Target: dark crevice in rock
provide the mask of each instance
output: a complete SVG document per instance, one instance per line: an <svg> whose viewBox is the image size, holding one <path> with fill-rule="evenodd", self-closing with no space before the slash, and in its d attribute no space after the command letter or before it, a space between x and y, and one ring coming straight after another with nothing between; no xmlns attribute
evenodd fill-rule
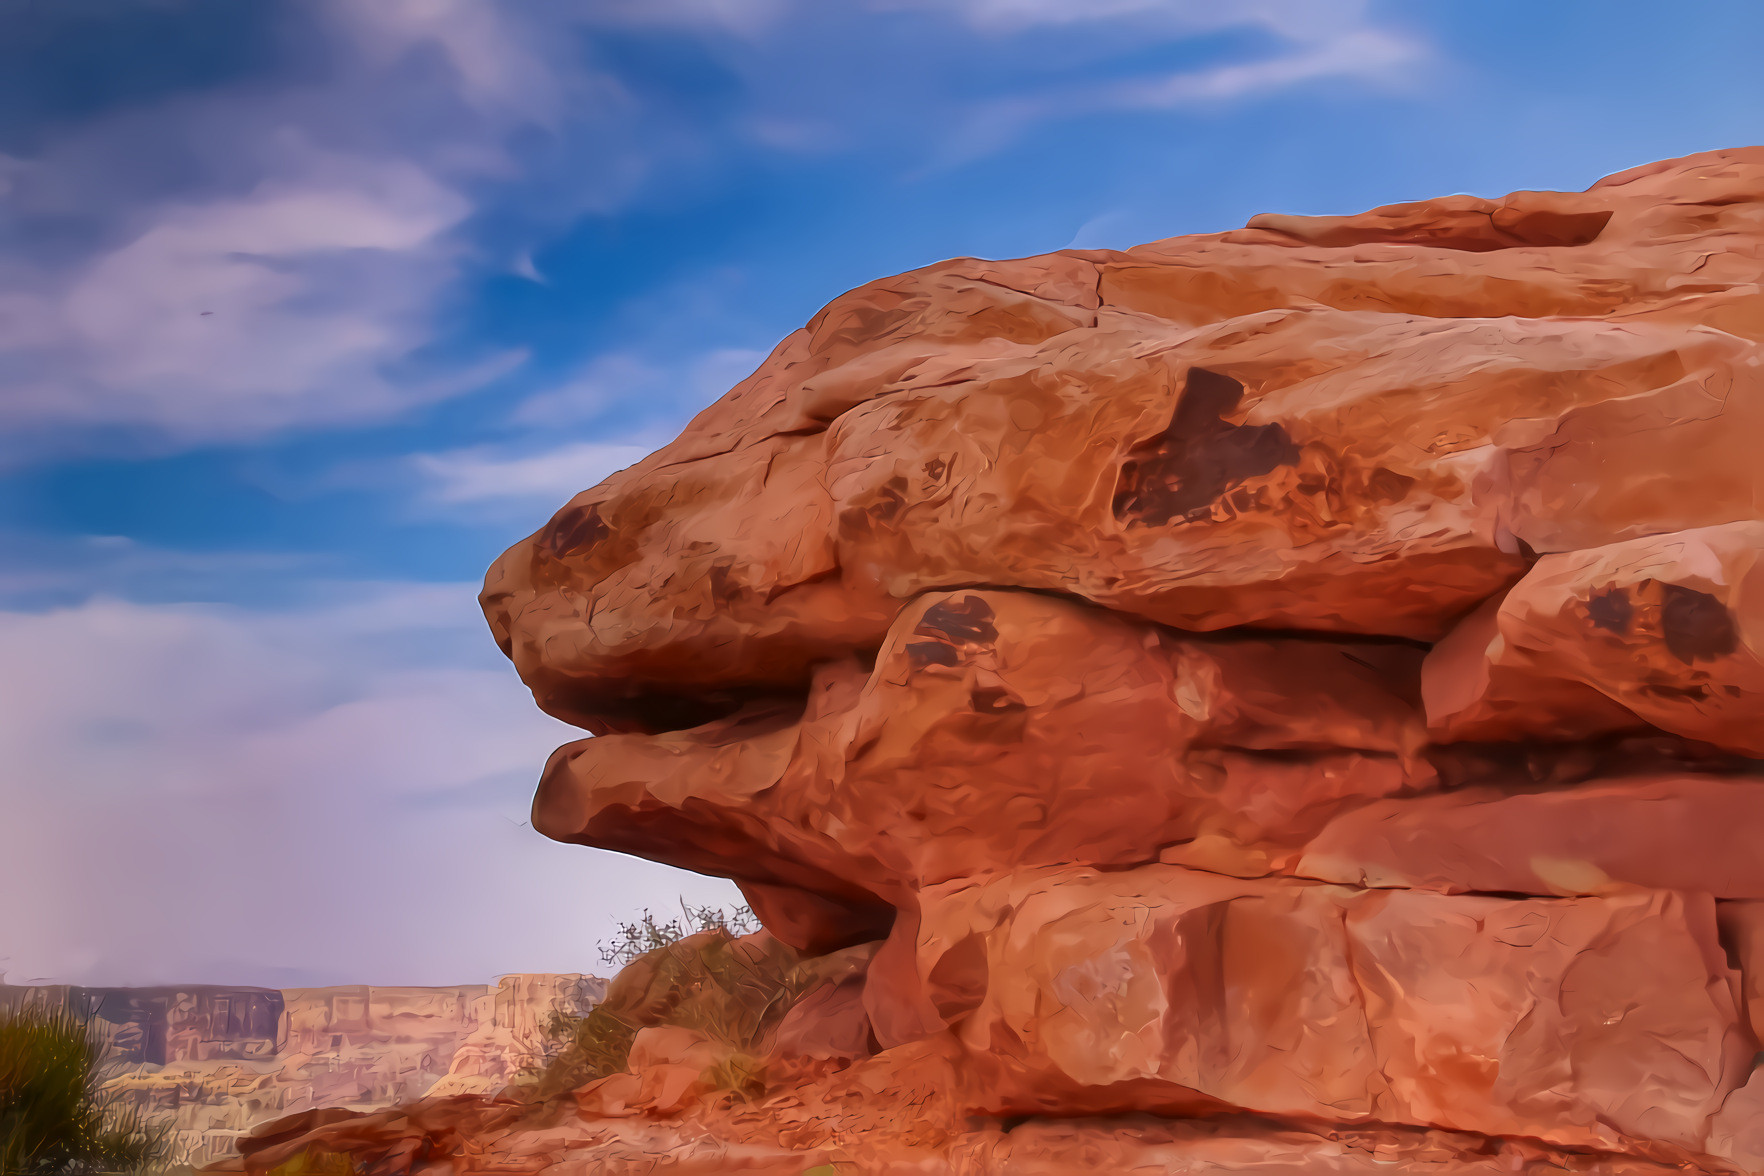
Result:
<svg viewBox="0 0 1764 1176"><path fill-rule="evenodd" d="M1548 792L1594 779L1615 779L1654 774L1681 773L1717 776L1750 776L1764 773L1764 760L1752 759L1708 744L1662 732L1644 734L1620 733L1600 738L1558 742L1466 742L1429 744L1422 753L1439 773L1442 787L1453 788L1487 784Z"/></svg>
<svg viewBox="0 0 1764 1176"><path fill-rule="evenodd" d="M833 658L829 656L805 661L802 677L792 682L759 682L697 689L631 680L613 684L556 686L538 701L546 712L595 734L653 734L694 729L730 717L747 708L795 706L798 717L806 705L813 666ZM1428 642L1393 636L1299 629L1242 627L1211 631L1186 630L1117 612L1073 592L1011 584L975 582L930 587L900 602L904 611L924 596L950 594L950 598L927 609L907 646L907 655L919 664L954 665L957 646L997 640L989 609L979 598L964 598L961 593L992 592L1029 594L1063 601L1096 613L1117 616L1173 639L1219 645L1283 641L1362 647L1368 650L1394 649L1427 650ZM868 644L839 653L856 659L865 670L873 670L881 644ZM1376 673L1380 667L1346 655Z"/></svg>
<svg viewBox="0 0 1764 1176"><path fill-rule="evenodd" d="M649 689L633 682L624 694L587 690L554 695L541 701L546 712L598 735L627 734L658 734L698 729L720 722L730 722L731 742L761 734L799 720L807 706L809 689L807 682L787 687L772 685L736 686L693 692Z"/></svg>

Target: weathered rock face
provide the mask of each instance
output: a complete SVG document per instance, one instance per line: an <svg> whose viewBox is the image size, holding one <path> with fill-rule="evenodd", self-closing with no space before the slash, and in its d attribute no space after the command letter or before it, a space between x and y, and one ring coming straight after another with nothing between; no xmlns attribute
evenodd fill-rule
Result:
<svg viewBox="0 0 1764 1176"><path fill-rule="evenodd" d="M1198 631L1250 626L1438 640L1468 609L1521 578L1537 556L1751 518L1758 485L1754 351L1764 327L1764 294L1757 289L1757 157L1732 151L1622 174L1581 195L1523 193L1496 204L1454 198L1339 220L1271 217L1223 236L1173 239L1121 253L1078 251L1013 262L955 261L868 285L838 299L670 446L580 496L492 570L485 597L492 624L546 708L596 728L680 726L766 688L799 694L814 662L876 648L892 614L924 591L981 584L1068 594L1135 617ZM1516 236L1494 224L1557 226Z"/></svg>
<svg viewBox="0 0 1764 1176"><path fill-rule="evenodd" d="M1610 898L1520 899L1345 888L1150 866L1119 873L1067 868L961 881L924 891L910 967L873 971L872 1016L880 1038L923 1035L928 1024L946 1023L970 1053L963 1103L991 1116L1152 1109L1183 1115L1235 1108L1309 1120L1419 1124L1610 1151L1645 1150L1655 1141L1700 1152L1711 1118L1750 1071L1757 1045L1739 1023L1728 963L1716 945L1714 901L1706 894L1635 890Z"/></svg>
<svg viewBox="0 0 1764 1176"><path fill-rule="evenodd" d="M668 447L583 494L491 569L483 599L493 628L545 709L599 733L553 757L534 807L540 831L736 878L773 934L809 952L882 939L856 999L881 1055L941 1041L959 1111L1002 1118L1145 1112L1445 1130L1679 1163L1752 1165L1764 1130L1748 1126L1764 830L1764 578L1764 289L1764 150L1644 166L1578 194L1520 193L1497 203L1457 197L1342 218L1259 217L1236 233L1006 262L955 261L869 285L838 299Z"/></svg>
<svg viewBox="0 0 1764 1176"><path fill-rule="evenodd" d="M819 1051L764 1104L703 1111L726 1139L780 1149L753 1170L797 1171L841 1155L872 1171L1195 1171L1764 1170L1764 1079L1756 1078L1764 889L1764 587L1764 148L1643 166L1579 192L1448 198L1342 218L1259 217L1237 232L1005 262L955 261L874 283L838 298L669 446L579 496L490 570L482 599L493 630L544 709L596 733L552 758L534 806L541 832L736 878L773 935L811 954L871 943L869 963L800 1014ZM834 1105L853 1082L884 1108L868 1119Z"/></svg>
<svg viewBox="0 0 1764 1176"><path fill-rule="evenodd" d="M1166 858L1255 873L1296 854L1342 806L1432 782L1437 772L1416 754L1425 738L1414 704L1420 652L1405 645L1346 645L1334 641L1189 639L1082 604L1040 594L989 590L924 594L902 610L867 669L851 658L823 664L813 672L807 707L765 701L690 731L603 736L567 746L552 759L535 804L535 826L550 836L655 856L706 871L726 871L731 861L774 933L799 947L820 948L880 936L923 887L991 868L1076 862L1118 867Z"/></svg>

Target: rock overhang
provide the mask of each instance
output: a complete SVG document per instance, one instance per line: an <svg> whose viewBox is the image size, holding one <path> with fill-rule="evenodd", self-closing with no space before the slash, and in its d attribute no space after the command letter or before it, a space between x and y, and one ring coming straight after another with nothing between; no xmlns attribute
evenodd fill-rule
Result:
<svg viewBox="0 0 1764 1176"><path fill-rule="evenodd" d="M1428 1034L1390 1044L1391 997L1364 987L1341 1007L1371 1025L1352 1048L1377 1062L1343 1103L1383 1120L1671 1157L1739 1147L1733 1124L1713 1127L1752 1040L1716 930L1716 906L1764 898L1742 838L1764 830L1753 761L1764 696L1757 581L1764 426L1764 150L1748 148L1635 169L1580 192L1434 200L1343 218L1260 217L1233 233L1004 262L954 261L867 285L834 301L666 448L579 496L490 570L483 599L492 628L544 709L597 734L554 755L534 806L541 832L737 878L773 932L813 952L882 939L864 1002L886 1045L951 1034L1008 1071L989 1086L1045 1111L1192 1105L1327 1118L1291 1100L1304 1068L1200 1076L1162 1013L1193 970L1167 965L1172 934L1203 946L1227 924L1267 949L1323 934L1342 961L1377 952L1330 922L1385 919L1382 946L1459 917L1565 920L1590 929L1562 969L1587 952L1635 971L1666 934L1689 970L1652 996L1709 1082L1661 1080L1658 1111L1606 1091L1619 1069L1598 1024L1605 995L1555 1006L1555 1037L1501 1066L1540 1085L1490 1087L1473 1067L1396 1091L1388 1066L1429 1073L1480 1048L1431 1003ZM950 889L1026 886L1053 870L1083 894L1096 871L1140 886L1137 909L1176 912L1115 942L1149 1005L1085 1005L1071 976L1038 981L1081 1025L1047 1031L1004 1011L976 954L1013 950L1008 913L929 949ZM1384 972L1390 984L1427 982L1426 947L1408 946ZM1468 939L1496 992L1520 965ZM1193 917L1184 903L1219 880L1244 892ZM1141 1025L1105 1043L1081 1009ZM1574 1059L1565 1078L1542 1065L1552 1041ZM1094 1074L1050 1042L1085 1040ZM1566 1103L1536 1101L1567 1081Z"/></svg>

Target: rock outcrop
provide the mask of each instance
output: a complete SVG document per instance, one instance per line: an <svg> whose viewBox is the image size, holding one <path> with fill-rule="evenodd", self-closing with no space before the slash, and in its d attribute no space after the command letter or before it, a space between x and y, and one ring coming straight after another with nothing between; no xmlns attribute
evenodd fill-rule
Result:
<svg viewBox="0 0 1764 1176"><path fill-rule="evenodd" d="M492 629L543 709L594 733L552 757L534 805L542 833L735 878L774 939L812 957L848 952L773 1037L765 1092L645 1099L641 1072L710 1066L702 1041L654 1035L561 1120L500 1106L469 1148L403 1119L404 1160L504 1171L670 1158L675 1171L1056 1172L1764 1171L1764 1080L1755 1069L1764 985L1764 458L1764 148L1650 164L1575 192L1448 198L1336 218L1260 216L1236 232L1004 262L953 260L842 295L667 447L580 495L491 568L482 599ZM331 1138L322 1129L252 1145L253 1172ZM428 1104L409 1113L449 1122L493 1111Z"/></svg>

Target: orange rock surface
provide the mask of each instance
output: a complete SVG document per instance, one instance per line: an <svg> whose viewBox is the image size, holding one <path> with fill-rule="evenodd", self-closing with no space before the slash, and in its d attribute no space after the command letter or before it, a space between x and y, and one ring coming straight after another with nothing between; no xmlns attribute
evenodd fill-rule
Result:
<svg viewBox="0 0 1764 1176"><path fill-rule="evenodd" d="M907 1173L1764 1171L1764 1080L1753 1072L1764 1014L1764 570L1764 148L1650 164L1576 192L1445 198L1344 217L1260 216L1236 232L1004 262L958 260L869 284L838 298L661 451L579 495L490 569L482 600L493 631L544 709L594 733L552 757L533 807L541 833L735 878L776 941L829 962L766 1035L763 1091L718 1085L715 1035L646 1027L629 1063L542 1124L530 1107L458 1144L419 1107L380 1135L451 1170L623 1170ZM244 1166L262 1172L339 1126L257 1147Z"/></svg>

